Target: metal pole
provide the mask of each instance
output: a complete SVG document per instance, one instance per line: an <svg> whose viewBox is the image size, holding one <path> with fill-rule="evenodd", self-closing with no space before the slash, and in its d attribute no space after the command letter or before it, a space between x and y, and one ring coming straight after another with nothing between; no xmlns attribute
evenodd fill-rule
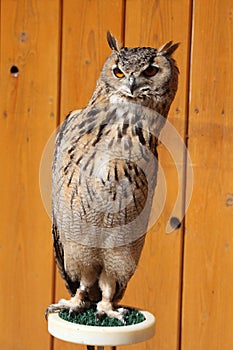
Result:
<svg viewBox="0 0 233 350"><path fill-rule="evenodd" d="M87 350L95 350L95 347L93 346L87 346ZM104 347L100 346L99 347L98 345L97 350L104 350ZM111 347L111 350L117 350L116 346L112 346L114 347Z"/></svg>

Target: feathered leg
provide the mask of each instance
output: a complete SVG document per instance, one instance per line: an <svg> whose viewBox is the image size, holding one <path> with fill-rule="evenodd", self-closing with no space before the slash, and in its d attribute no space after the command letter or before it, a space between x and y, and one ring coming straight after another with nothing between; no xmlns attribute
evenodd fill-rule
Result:
<svg viewBox="0 0 233 350"><path fill-rule="evenodd" d="M82 274L80 282L80 286L77 290L75 295L68 300L64 299L61 299L58 303L54 304L51 304L47 309L45 313L46 320L49 313L58 312L62 310L69 310L70 313L80 311L81 309L89 307L90 304L87 298L87 296L89 289L93 286L97 279L97 275L95 270L91 269L85 269L85 271L82 271Z"/></svg>
<svg viewBox="0 0 233 350"><path fill-rule="evenodd" d="M113 303L113 299L116 289L116 280L112 277L107 275L105 271L106 270L103 270L100 276L99 281L99 285L102 292L102 299L97 305L97 314L96 316L100 318L104 315L106 315L111 318L115 318L119 320L124 323L124 317L127 312L127 310L120 308L116 310L114 308Z"/></svg>

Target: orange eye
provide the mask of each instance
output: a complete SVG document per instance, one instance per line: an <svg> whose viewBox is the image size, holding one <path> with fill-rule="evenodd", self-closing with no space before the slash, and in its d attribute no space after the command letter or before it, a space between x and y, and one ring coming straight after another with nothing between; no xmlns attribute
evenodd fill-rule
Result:
<svg viewBox="0 0 233 350"><path fill-rule="evenodd" d="M114 75L118 78L119 78L119 79L124 77L124 73L117 67L116 66L113 70Z"/></svg>
<svg viewBox="0 0 233 350"><path fill-rule="evenodd" d="M147 67L144 71L145 72L143 72L146 77L151 77L157 74L158 70L159 70L158 67L151 65Z"/></svg>

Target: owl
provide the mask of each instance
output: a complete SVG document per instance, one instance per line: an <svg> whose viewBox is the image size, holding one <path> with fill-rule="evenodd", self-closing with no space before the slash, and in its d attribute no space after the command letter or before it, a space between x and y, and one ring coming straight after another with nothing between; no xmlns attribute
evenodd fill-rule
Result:
<svg viewBox="0 0 233 350"><path fill-rule="evenodd" d="M124 321L124 309L117 306L123 295L129 281L137 267L145 239L155 186L157 182L158 160L157 147L159 134L166 121L167 114L176 93L178 81L178 69L172 55L179 45L170 41L158 49L149 47L121 48L112 34L108 31L107 40L112 52L105 62L92 97L86 107L82 110L71 112L64 121L57 136L52 171L52 229L55 257L58 269L71 296L70 300L62 299L57 303L49 306L46 313L67 309L71 312L77 312L95 302L97 317L107 316Z"/></svg>

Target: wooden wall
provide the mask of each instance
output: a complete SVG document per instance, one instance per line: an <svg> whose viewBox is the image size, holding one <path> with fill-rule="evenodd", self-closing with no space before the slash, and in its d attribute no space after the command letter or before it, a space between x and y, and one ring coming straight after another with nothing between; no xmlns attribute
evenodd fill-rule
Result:
<svg viewBox="0 0 233 350"><path fill-rule="evenodd" d="M233 91L232 87L233 65L233 1L169 0L13 0L0 0L1 21L0 34L0 148L1 152L0 223L0 345L3 350L81 350L85 347L52 339L47 332L47 325L43 315L45 309L54 300L68 296L62 282L54 269L50 223L40 197L39 176L40 162L45 145L51 134L70 110L84 107L91 95L102 65L110 51L106 42L106 32L109 28L125 46L149 45L156 47L171 39L182 44L175 54L180 70L179 89L168 118L187 144L194 173L194 183L192 201L181 228L170 234L164 232L177 196L177 168L165 146L159 146L160 163L166 177L167 195L165 206L162 214L148 235L145 248L137 271L130 283L123 302L149 310L157 316L156 336L146 343L133 346L134 350L227 350L233 348L233 154ZM183 197L184 201L189 179L185 171L186 163L184 158L183 167ZM20 71L14 76L11 72L12 65ZM177 216L181 216L183 202Z"/></svg>

